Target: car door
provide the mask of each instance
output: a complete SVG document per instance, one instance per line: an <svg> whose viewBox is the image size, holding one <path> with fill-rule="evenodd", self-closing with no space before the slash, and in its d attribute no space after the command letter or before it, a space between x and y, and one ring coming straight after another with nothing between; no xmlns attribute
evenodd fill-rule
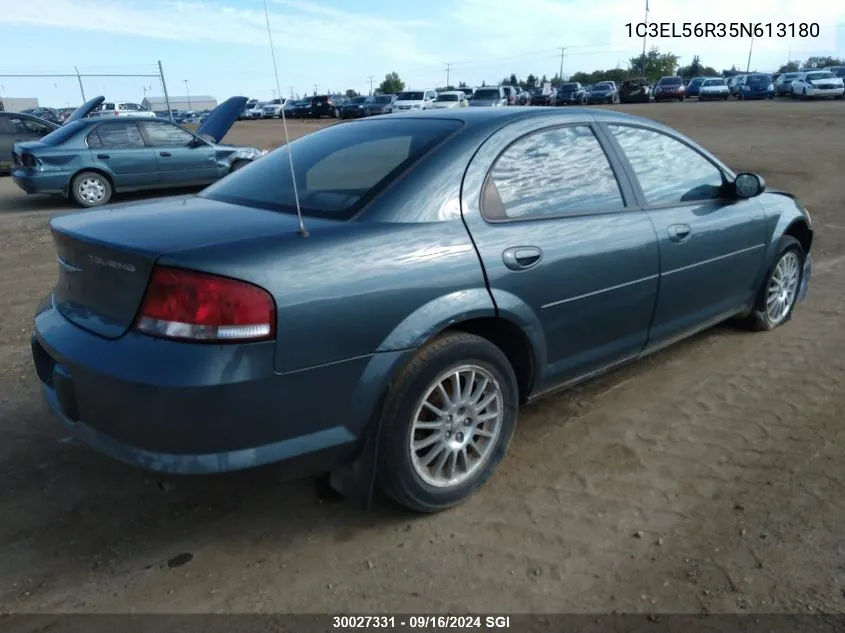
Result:
<svg viewBox="0 0 845 633"><path fill-rule="evenodd" d="M765 210L757 199L738 199L730 194L732 177L713 160L681 138L668 132L639 125L614 123L606 125L609 137L620 148L623 160L628 163L636 195L652 221L659 240L660 256L660 288L650 335L650 344L658 344L684 336L695 330L725 319L752 301L756 293L767 243Z"/></svg>
<svg viewBox="0 0 845 633"><path fill-rule="evenodd" d="M91 157L92 165L105 171L111 175L116 189L121 190L144 188L158 185L158 168L154 151L147 146L135 120L128 118L120 118L96 126L86 138Z"/></svg>
<svg viewBox="0 0 845 633"><path fill-rule="evenodd" d="M221 175L213 146L180 127L167 121L150 120L138 122L140 129L147 143L154 151L158 167L159 181L162 186L186 186L209 183L218 179Z"/></svg>
<svg viewBox="0 0 845 633"><path fill-rule="evenodd" d="M504 127L484 143L469 165L462 190L462 206L466 222L483 265L494 302L502 314L521 322L524 328L540 332L544 342L536 389L541 391L590 374L619 361L639 355L645 344L656 297L659 268L657 240L647 213L627 206L634 203L633 194L616 156L606 154L589 120L565 125L554 125L560 118L533 118Z"/></svg>

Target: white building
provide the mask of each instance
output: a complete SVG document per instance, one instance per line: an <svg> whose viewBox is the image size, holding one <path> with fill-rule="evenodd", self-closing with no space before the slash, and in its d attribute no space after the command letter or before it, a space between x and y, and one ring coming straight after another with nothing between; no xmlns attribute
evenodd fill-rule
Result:
<svg viewBox="0 0 845 633"><path fill-rule="evenodd" d="M215 108L218 104L216 99L207 95L198 95L196 96L169 96L170 108L181 111L197 111ZM167 111L167 103L164 97L147 97L142 101L141 105L146 108L153 111Z"/></svg>
<svg viewBox="0 0 845 633"><path fill-rule="evenodd" d="M39 102L37 98L24 98L0 97L0 111L13 112L19 112L26 109L31 109L39 107Z"/></svg>

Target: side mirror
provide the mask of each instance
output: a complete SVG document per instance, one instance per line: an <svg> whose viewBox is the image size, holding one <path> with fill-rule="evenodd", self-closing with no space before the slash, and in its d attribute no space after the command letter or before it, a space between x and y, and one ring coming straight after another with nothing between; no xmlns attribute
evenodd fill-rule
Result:
<svg viewBox="0 0 845 633"><path fill-rule="evenodd" d="M737 175L734 181L734 186L737 197L741 199L747 199L755 197L763 193L767 187L762 177L756 174L748 172L744 172Z"/></svg>

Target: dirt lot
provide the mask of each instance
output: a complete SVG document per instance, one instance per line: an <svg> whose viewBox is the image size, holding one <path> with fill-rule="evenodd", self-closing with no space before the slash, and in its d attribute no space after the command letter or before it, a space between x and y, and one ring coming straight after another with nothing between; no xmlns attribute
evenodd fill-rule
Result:
<svg viewBox="0 0 845 633"><path fill-rule="evenodd" d="M817 269L809 300L789 324L770 334L750 334L723 326L595 382L524 410L511 452L495 479L466 505L435 517L410 517L383 500L370 515L349 504L319 500L312 481L283 483L272 468L225 477L160 482L71 443L40 401L27 347L33 307L55 278L55 260L45 223L63 204L19 195L8 178L0 180L0 433L0 612L294 612L399 610L403 611L500 612L808 612L845 610L845 510L843 450L845 436L845 225L842 175L845 146L845 103L685 103L620 108L660 119L704 143L734 167L761 173L770 185L794 191L804 199L817 225ZM227 140L275 147L284 138L278 121L238 123ZM296 134L305 133L317 124L291 124Z"/></svg>

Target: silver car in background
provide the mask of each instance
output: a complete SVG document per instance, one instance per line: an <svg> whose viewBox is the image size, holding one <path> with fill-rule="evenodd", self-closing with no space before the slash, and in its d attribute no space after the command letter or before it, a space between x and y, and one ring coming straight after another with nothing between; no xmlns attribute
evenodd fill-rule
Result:
<svg viewBox="0 0 845 633"><path fill-rule="evenodd" d="M730 91L726 81L722 78L706 78L702 83L699 89L698 101L707 101L718 100L727 101L730 95Z"/></svg>
<svg viewBox="0 0 845 633"><path fill-rule="evenodd" d="M503 107L507 105L508 101L504 88L500 86L491 87L490 86L477 88L468 104L472 107Z"/></svg>

